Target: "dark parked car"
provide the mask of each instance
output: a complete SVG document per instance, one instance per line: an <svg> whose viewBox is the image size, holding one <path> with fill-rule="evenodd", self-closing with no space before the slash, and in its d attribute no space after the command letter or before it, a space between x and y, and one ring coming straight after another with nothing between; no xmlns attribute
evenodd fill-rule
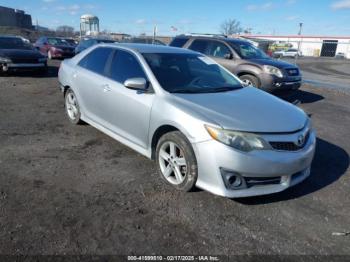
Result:
<svg viewBox="0 0 350 262"><path fill-rule="evenodd" d="M47 55L49 59L62 58L70 58L74 56L75 55L74 51L74 47L69 44L66 40L62 38L52 37L40 37L36 42L34 45L40 52Z"/></svg>
<svg viewBox="0 0 350 262"><path fill-rule="evenodd" d="M83 38L75 49L75 54L78 54L84 50L90 47L100 43L113 43L117 42L117 41L109 39L95 38L85 38L84 40Z"/></svg>
<svg viewBox="0 0 350 262"><path fill-rule="evenodd" d="M34 50L33 46L26 42L20 37L12 36L0 36L0 72L6 72L10 70L29 70L27 69L46 71L47 69L47 57L43 55L35 49Z"/></svg>
<svg viewBox="0 0 350 262"><path fill-rule="evenodd" d="M132 43L149 44L161 45L165 46L166 44L161 41L156 39L154 40L151 38L138 38L134 37L136 38L126 38L121 41L121 42L126 43Z"/></svg>
<svg viewBox="0 0 350 262"><path fill-rule="evenodd" d="M64 38L65 41L70 45L75 48L78 44L79 42L71 38Z"/></svg>
<svg viewBox="0 0 350 262"><path fill-rule="evenodd" d="M174 38L170 45L174 47L181 47L202 53L210 57L236 75L247 85L251 85L271 93L286 95L296 90L301 86L302 78L299 68L292 64L273 59L267 55L261 50L249 42L241 39L233 39L224 37L212 36L186 35L181 35Z"/></svg>

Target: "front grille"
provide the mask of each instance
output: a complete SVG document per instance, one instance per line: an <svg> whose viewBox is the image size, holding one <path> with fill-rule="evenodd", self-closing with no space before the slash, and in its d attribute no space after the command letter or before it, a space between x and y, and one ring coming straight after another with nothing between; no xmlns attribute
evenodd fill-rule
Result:
<svg viewBox="0 0 350 262"><path fill-rule="evenodd" d="M19 58L17 59L11 59L12 61L12 63L19 64L34 64L39 62L38 59L28 58L30 59L23 58Z"/></svg>
<svg viewBox="0 0 350 262"><path fill-rule="evenodd" d="M308 132L305 137L304 142L303 144L299 146L293 142L277 142L279 141L273 142L269 142L273 149L280 151L297 151L302 149L307 144L310 134L310 132Z"/></svg>
<svg viewBox="0 0 350 262"><path fill-rule="evenodd" d="M244 177L247 185L249 187L257 186L262 185L271 185L280 184L281 180L281 177Z"/></svg>
<svg viewBox="0 0 350 262"><path fill-rule="evenodd" d="M289 68L291 69L286 69L286 71L289 77L290 76L298 76L299 74L299 69L297 68Z"/></svg>

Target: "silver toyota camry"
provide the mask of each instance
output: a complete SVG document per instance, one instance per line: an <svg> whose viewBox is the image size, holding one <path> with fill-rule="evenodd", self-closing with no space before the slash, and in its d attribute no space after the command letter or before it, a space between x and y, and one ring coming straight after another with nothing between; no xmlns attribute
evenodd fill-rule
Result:
<svg viewBox="0 0 350 262"><path fill-rule="evenodd" d="M198 187L218 195L233 198L268 194L282 191L301 182L310 175L310 167L314 155L316 140L310 119L301 109L269 94L252 87L243 87L242 82L228 71L209 58L199 53L183 49L169 47L137 44L101 44L88 49L71 59L62 62L59 72L59 82L65 98L65 107L68 118L73 124L85 122L138 152L155 161L161 178L168 184L180 190L187 191Z"/></svg>

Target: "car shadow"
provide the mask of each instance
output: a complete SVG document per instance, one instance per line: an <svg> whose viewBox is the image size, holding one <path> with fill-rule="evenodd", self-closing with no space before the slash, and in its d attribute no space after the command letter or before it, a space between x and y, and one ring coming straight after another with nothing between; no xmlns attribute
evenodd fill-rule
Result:
<svg viewBox="0 0 350 262"><path fill-rule="evenodd" d="M8 72L3 76L12 77L26 77L45 78L54 78L58 77L58 72L59 68L56 66L48 66L47 69L47 71L33 70L29 71L16 71Z"/></svg>
<svg viewBox="0 0 350 262"><path fill-rule="evenodd" d="M284 100L288 102L293 103L296 101L300 102L302 104L313 103L324 99L324 96L320 95L310 92L302 90L298 90L296 93L288 97L282 98Z"/></svg>
<svg viewBox="0 0 350 262"><path fill-rule="evenodd" d="M317 144L315 156L312 165L311 176L301 183L282 192L264 196L234 199L232 200L245 205L258 205L277 202L294 199L307 195L326 187L339 179L345 173L349 166L349 155L345 150L338 146L317 137Z"/></svg>

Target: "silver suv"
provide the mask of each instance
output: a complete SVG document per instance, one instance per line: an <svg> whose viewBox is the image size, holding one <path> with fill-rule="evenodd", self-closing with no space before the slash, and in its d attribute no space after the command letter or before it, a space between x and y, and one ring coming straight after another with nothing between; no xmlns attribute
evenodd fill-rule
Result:
<svg viewBox="0 0 350 262"><path fill-rule="evenodd" d="M302 81L302 77L299 68L295 65L278 60L273 59L267 55L261 50L253 45L252 43L245 40L222 37L193 35L181 35L174 38L170 45L174 47L180 47L203 53L211 58L237 76L247 85L254 86L263 90L277 95L286 96L294 93L300 88Z"/></svg>
<svg viewBox="0 0 350 262"><path fill-rule="evenodd" d="M227 70L208 57L193 51L177 48L138 44L100 44L84 51L70 60L63 61L59 71L59 81L65 97L65 106L68 119L75 124L86 122L110 136L156 162L160 177L167 183L180 190L189 191L196 186L218 195L229 197L242 197L267 194L281 191L300 182L309 176L315 148L315 135L308 117L302 110L267 93L251 87L244 87L241 81Z"/></svg>

